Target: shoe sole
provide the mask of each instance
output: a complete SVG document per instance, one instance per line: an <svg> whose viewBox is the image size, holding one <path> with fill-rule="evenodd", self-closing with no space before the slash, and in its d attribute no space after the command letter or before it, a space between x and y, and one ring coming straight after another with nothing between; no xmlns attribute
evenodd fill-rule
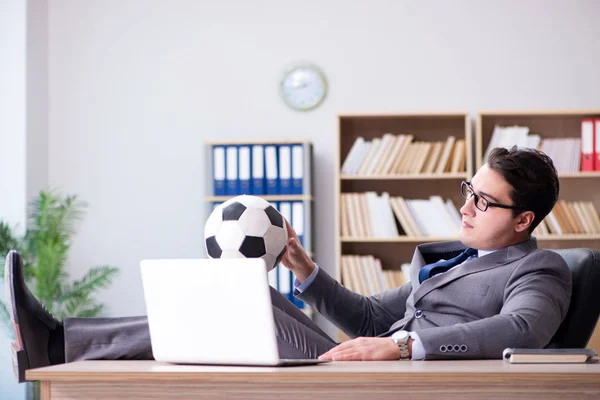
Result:
<svg viewBox="0 0 600 400"><path fill-rule="evenodd" d="M13 283L13 272L14 264L11 259L10 262L5 262L5 276L6 292L9 299L8 306L9 314L13 327L16 340L11 343L11 355L13 366L13 370L18 383L21 383L25 381L25 371L30 368L24 347L18 321ZM12 257L11 251L7 257Z"/></svg>
<svg viewBox="0 0 600 400"><path fill-rule="evenodd" d="M29 368L27 359L26 354L24 349L19 350L17 342L12 342L11 348L12 352L13 371L19 384L26 381L25 376L25 371Z"/></svg>

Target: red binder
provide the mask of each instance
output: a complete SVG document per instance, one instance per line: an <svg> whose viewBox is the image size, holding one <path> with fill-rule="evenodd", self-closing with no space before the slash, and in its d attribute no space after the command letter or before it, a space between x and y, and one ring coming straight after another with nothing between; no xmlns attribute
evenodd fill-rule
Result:
<svg viewBox="0 0 600 400"><path fill-rule="evenodd" d="M594 121L595 129L595 134L594 132L595 139L593 159L594 159L594 170L596 171L600 171L600 118L596 118Z"/></svg>
<svg viewBox="0 0 600 400"><path fill-rule="evenodd" d="M595 161L594 142L595 136L594 131L595 119L583 119L581 122L581 163L580 167L581 171L593 171L595 167Z"/></svg>

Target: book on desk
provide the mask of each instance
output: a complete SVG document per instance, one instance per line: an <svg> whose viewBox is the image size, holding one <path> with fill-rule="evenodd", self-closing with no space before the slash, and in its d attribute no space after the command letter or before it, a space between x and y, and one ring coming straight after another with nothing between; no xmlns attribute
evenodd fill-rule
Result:
<svg viewBox="0 0 600 400"><path fill-rule="evenodd" d="M510 363L579 363L594 362L598 361L597 354L593 349L582 349L578 348L564 349L537 349L515 348L506 348L503 353L503 360Z"/></svg>

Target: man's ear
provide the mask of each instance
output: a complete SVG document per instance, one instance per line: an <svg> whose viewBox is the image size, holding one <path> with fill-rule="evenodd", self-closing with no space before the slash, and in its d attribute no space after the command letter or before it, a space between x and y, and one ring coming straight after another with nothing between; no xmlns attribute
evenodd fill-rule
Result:
<svg viewBox="0 0 600 400"><path fill-rule="evenodd" d="M526 231L533 222L535 218L535 215L533 211L524 211L516 217L517 219L517 224L515 228L515 229L518 232Z"/></svg>

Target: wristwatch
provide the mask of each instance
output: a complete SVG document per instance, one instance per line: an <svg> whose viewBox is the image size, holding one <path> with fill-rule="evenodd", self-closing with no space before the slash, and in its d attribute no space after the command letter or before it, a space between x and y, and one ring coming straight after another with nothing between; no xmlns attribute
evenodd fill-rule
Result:
<svg viewBox="0 0 600 400"><path fill-rule="evenodd" d="M403 360L409 360L410 356L408 345L408 342L410 338L409 332L405 330L400 330L394 333L393 333L391 337L394 342L400 349L401 356L400 359Z"/></svg>

